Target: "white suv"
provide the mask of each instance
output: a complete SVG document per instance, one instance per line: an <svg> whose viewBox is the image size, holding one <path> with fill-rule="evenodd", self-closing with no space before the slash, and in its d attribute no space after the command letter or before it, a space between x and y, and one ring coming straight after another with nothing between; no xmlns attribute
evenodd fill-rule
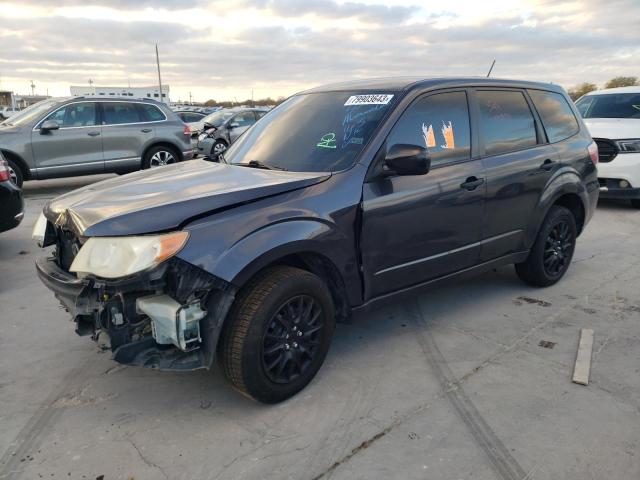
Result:
<svg viewBox="0 0 640 480"><path fill-rule="evenodd" d="M600 184L600 198L610 198L629 199L634 207L640 208L640 86L607 89L591 92L583 96L576 102L578 109L585 120L587 126L599 149L598 175Z"/></svg>

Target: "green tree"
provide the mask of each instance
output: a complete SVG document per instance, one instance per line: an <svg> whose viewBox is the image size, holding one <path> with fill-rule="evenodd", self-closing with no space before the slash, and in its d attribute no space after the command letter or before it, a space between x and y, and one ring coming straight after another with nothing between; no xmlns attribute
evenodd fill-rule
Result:
<svg viewBox="0 0 640 480"><path fill-rule="evenodd" d="M624 77L626 76L620 76L614 78L610 80L605 84L605 88L611 88L631 86L635 86L639 85L638 81L638 77L634 76Z"/></svg>
<svg viewBox="0 0 640 480"><path fill-rule="evenodd" d="M592 91L597 90L597 85L589 82L585 82L581 84L570 88L568 92L571 98L575 101L583 95L587 93Z"/></svg>

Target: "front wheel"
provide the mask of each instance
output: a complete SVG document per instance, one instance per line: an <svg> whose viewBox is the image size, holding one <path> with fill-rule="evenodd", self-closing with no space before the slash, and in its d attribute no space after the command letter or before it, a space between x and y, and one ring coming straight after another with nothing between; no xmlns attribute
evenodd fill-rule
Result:
<svg viewBox="0 0 640 480"><path fill-rule="evenodd" d="M577 233L575 218L570 210L561 206L553 206L549 211L542 225L526 261L515 265L518 276L525 282L533 286L544 287L552 285L559 281L565 274L570 264L575 248Z"/></svg>
<svg viewBox="0 0 640 480"><path fill-rule="evenodd" d="M7 158L6 161L7 161L10 178L13 183L20 188L22 188L24 178L23 177L22 171L16 163L11 160Z"/></svg>
<svg viewBox="0 0 640 480"><path fill-rule="evenodd" d="M210 158L214 161L219 161L219 157L227 150L228 146L226 142L222 140L217 140L214 144L211 149Z"/></svg>
<svg viewBox="0 0 640 480"><path fill-rule="evenodd" d="M327 354L335 324L333 300L324 282L309 272L291 267L279 266L265 270L252 280L241 290L225 323L218 350L218 357L226 377L238 391L258 401L271 404L283 401L299 392L312 380L321 366Z"/></svg>

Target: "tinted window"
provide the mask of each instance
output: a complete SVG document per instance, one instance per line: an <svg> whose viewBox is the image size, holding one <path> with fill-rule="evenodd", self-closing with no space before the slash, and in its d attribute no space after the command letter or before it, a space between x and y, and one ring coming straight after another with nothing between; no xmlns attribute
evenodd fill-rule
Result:
<svg viewBox="0 0 640 480"><path fill-rule="evenodd" d="M204 114L192 113L183 113L180 115L184 122L198 122L204 118Z"/></svg>
<svg viewBox="0 0 640 480"><path fill-rule="evenodd" d="M272 110L234 143L225 154L225 159L231 164L246 164L253 159L274 167L295 171L321 172L344 170L354 163L387 112L392 109L396 98L396 94L385 92L378 92L367 94L358 91L346 92L341 91L312 93L293 96Z"/></svg>
<svg viewBox="0 0 640 480"><path fill-rule="evenodd" d="M554 143L566 139L579 131L579 126L571 108L563 95L557 93L534 90L530 90L529 93L537 111L540 116L550 143Z"/></svg>
<svg viewBox="0 0 640 480"><path fill-rule="evenodd" d="M74 127L91 126L96 125L96 103L81 103L71 104L61 108L49 115L45 120L51 120L57 122L62 127Z"/></svg>
<svg viewBox="0 0 640 480"><path fill-rule="evenodd" d="M155 105L138 104L142 111L143 116L145 121L161 121L165 119L165 117L158 107L154 106Z"/></svg>
<svg viewBox="0 0 640 480"><path fill-rule="evenodd" d="M522 92L512 91L478 91L477 95L480 112L480 132L485 144L485 154L493 155L525 148L536 145L537 139L534 119L527 102Z"/></svg>
<svg viewBox="0 0 640 480"><path fill-rule="evenodd" d="M243 112L238 114L234 116L230 123L237 123L239 127L244 127L253 125L256 121L254 113L251 111L247 112Z"/></svg>
<svg viewBox="0 0 640 480"><path fill-rule="evenodd" d="M427 148L430 153L433 165L466 159L470 159L470 131L467 98L465 92L453 92L433 95L416 100L403 114L392 130L387 141L387 146L390 147L395 144L407 144L423 146Z"/></svg>
<svg viewBox="0 0 640 480"><path fill-rule="evenodd" d="M121 124L134 123L142 121L135 103L107 102L109 103L103 103L103 108L104 124Z"/></svg>
<svg viewBox="0 0 640 480"><path fill-rule="evenodd" d="M582 97L576 104L583 118L635 118L640 119L640 93L630 93L626 94L612 94L590 95Z"/></svg>

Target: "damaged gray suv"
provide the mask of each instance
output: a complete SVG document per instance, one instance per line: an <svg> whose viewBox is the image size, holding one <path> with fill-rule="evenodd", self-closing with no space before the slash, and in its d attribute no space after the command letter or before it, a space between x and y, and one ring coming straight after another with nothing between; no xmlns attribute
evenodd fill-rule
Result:
<svg viewBox="0 0 640 480"><path fill-rule="evenodd" d="M222 163L193 161L104 181L50 200L33 232L41 245L56 248L50 257L37 260L37 273L70 313L80 335L89 335L110 347L117 362L174 371L210 368L217 359L230 383L245 395L266 403L280 402L304 388L314 378L328 352L336 320L373 309L390 300L411 297L442 282L512 264L523 281L542 288L558 282L568 271L578 237L592 216L598 198L597 149L566 93L558 85L489 79L402 79L362 81L320 88L294 95L246 131L226 152Z"/></svg>

